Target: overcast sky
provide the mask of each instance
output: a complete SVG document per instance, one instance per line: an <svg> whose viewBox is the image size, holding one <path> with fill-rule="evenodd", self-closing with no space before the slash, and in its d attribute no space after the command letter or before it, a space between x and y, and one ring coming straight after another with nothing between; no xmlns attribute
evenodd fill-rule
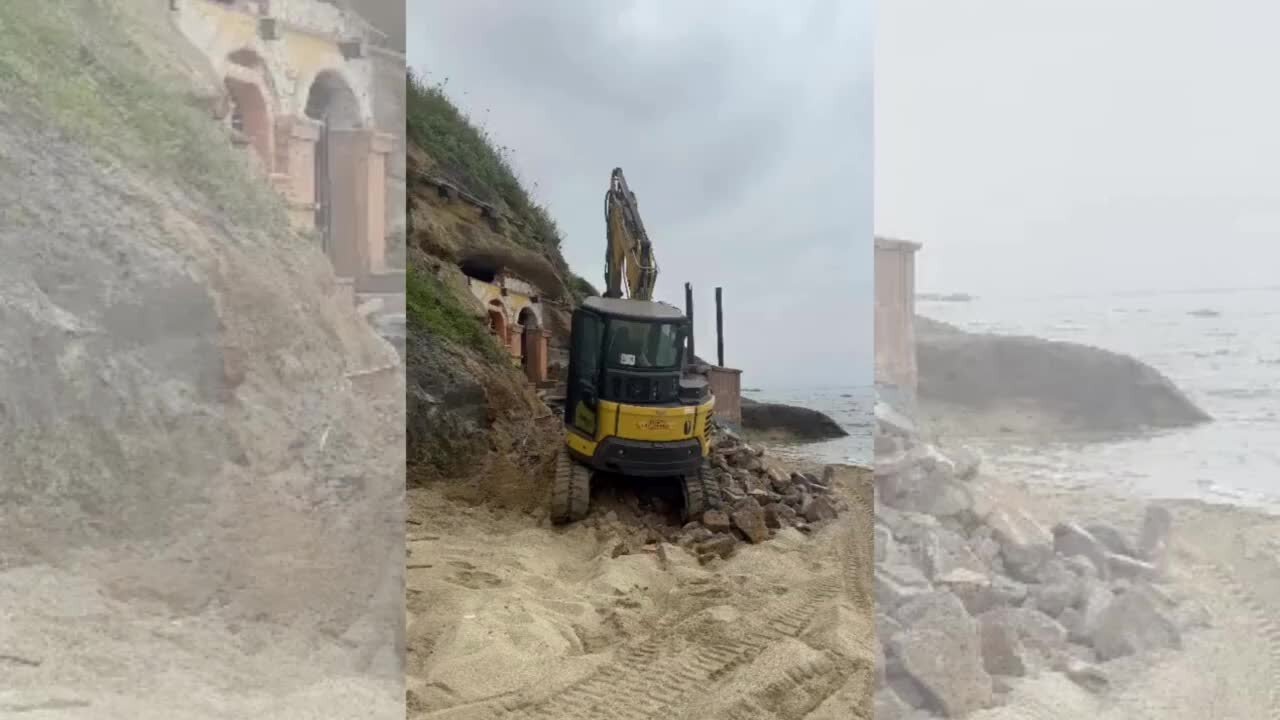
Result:
<svg viewBox="0 0 1280 720"><path fill-rule="evenodd" d="M1280 283L1280 3L1268 0L971 0L962 3L895 0L879 4L876 46L876 231L922 241L925 246L917 260L920 290L1029 294L1265 286Z"/></svg>
<svg viewBox="0 0 1280 720"><path fill-rule="evenodd" d="M432 81L444 80L453 99L510 149L524 181L549 208L565 235L564 253L573 270L601 287L605 252L603 202L612 168L621 166L637 199L660 266L658 297L683 307L683 282L694 282L698 354L715 360L714 286L724 287L726 364L744 369L743 386L870 384L872 358L872 22L870 0L804 0L789 2L687 3L671 0L594 3L580 0L435 2L411 0L407 25L409 64Z"/></svg>

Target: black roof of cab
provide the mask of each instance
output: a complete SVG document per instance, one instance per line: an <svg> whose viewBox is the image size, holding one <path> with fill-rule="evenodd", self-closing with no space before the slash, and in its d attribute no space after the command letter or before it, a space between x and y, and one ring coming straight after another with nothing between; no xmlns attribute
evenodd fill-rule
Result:
<svg viewBox="0 0 1280 720"><path fill-rule="evenodd" d="M687 319L683 312L674 306L665 303L616 298L605 298L592 296L585 299L582 303L583 307L611 317L615 317L645 321L678 321Z"/></svg>

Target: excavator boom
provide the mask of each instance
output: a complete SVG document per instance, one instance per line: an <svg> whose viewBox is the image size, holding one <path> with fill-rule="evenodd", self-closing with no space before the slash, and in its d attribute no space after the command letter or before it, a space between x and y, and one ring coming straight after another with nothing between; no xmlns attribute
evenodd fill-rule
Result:
<svg viewBox="0 0 1280 720"><path fill-rule="evenodd" d="M607 235L607 248L604 298L627 298L646 301L652 300L658 269L651 245L639 214L635 196L629 189L620 168L615 168L612 172L609 190L606 195L605 208Z"/></svg>

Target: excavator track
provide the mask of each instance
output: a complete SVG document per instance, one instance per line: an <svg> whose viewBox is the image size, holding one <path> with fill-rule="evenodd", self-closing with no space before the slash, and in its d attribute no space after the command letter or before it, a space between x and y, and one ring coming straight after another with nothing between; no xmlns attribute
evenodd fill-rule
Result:
<svg viewBox="0 0 1280 720"><path fill-rule="evenodd" d="M692 520L699 517L707 510L718 508L723 504L719 488L712 475L708 459L704 458L697 471L681 478L685 499L684 516L686 521Z"/></svg>
<svg viewBox="0 0 1280 720"><path fill-rule="evenodd" d="M553 480L551 504L551 518L554 523L560 524L579 521L585 518L589 510L591 473L590 469L573 460L566 448L562 446L557 456L555 476Z"/></svg>

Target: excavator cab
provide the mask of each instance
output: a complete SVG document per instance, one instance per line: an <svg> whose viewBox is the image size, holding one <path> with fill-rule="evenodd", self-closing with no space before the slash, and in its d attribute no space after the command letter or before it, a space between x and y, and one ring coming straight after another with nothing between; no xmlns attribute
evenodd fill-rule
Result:
<svg viewBox="0 0 1280 720"><path fill-rule="evenodd" d="M573 313L564 419L565 440L560 452L552 500L552 520L563 523L583 518L589 509L591 476L596 470L642 479L677 478L684 491L686 517L694 517L719 501L705 463L709 455L708 428L715 402L703 378L685 375L685 350L690 321L678 308L661 302L593 297L586 299Z"/></svg>

